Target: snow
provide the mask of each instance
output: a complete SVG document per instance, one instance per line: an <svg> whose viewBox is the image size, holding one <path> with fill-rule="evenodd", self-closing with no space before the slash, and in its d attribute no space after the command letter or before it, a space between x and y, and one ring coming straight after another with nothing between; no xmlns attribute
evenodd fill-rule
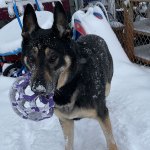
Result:
<svg viewBox="0 0 150 150"><path fill-rule="evenodd" d="M112 28L123 28L125 26L123 24L117 21L111 21L110 24Z"/></svg>
<svg viewBox="0 0 150 150"><path fill-rule="evenodd" d="M144 18L140 17L142 18L138 21L135 21L134 24L134 30L138 32L142 32L144 35L144 33L147 34L145 33L150 34L150 26L149 28L150 24L150 19L148 18Z"/></svg>
<svg viewBox="0 0 150 150"><path fill-rule="evenodd" d="M106 41L113 57L114 63L114 76L113 76L111 92L107 100L107 105L110 112L110 116L112 124L114 136L119 150L150 150L150 83L149 85L150 78L150 69L133 64L130 62L121 46L106 20L105 19L101 20L98 19L92 15L92 11L101 11L95 8L91 9L85 14L80 11L76 12L75 17L82 19L82 24L85 28L87 32L99 35L103 37ZM64 150L65 141L63 137L62 131L58 119L55 115L50 119L45 120L37 123L19 118L13 111L11 107L8 94L11 86L14 81L14 79L7 77L0 76L0 81L1 85L0 90L0 128L0 150L42 150L46 149L55 150ZM82 120L75 122L75 137L74 150L106 150L106 144L104 136L100 127L96 120L88 119L82 119ZM8 33L10 34L8 30L5 30L5 34Z"/></svg>
<svg viewBox="0 0 150 150"><path fill-rule="evenodd" d="M135 56L137 56L144 59L149 60L150 60L150 44L146 44L148 45L143 45L135 47L134 52Z"/></svg>
<svg viewBox="0 0 150 150"><path fill-rule="evenodd" d="M126 7L130 5L130 1L128 0L124 0L124 5L126 5Z"/></svg>
<svg viewBox="0 0 150 150"><path fill-rule="evenodd" d="M6 4L4 0L1 0L0 3L0 8L6 7Z"/></svg>

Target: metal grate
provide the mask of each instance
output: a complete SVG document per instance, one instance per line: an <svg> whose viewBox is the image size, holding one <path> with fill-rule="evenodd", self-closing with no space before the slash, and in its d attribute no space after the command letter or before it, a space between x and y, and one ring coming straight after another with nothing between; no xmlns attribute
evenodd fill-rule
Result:
<svg viewBox="0 0 150 150"><path fill-rule="evenodd" d="M127 55L132 62L144 65L150 66L150 0L98 0L103 3L107 10L111 26L114 31L115 32ZM96 1L92 0L77 0L79 5L78 8L81 8L81 3L82 1L82 6L83 8L85 3L93 3Z"/></svg>
<svg viewBox="0 0 150 150"><path fill-rule="evenodd" d="M124 0L124 2L121 2L121 0L116 0L115 5L116 15L112 15L112 22L110 22L111 25L118 38L122 45L125 50L126 53L131 61L140 64L150 66L150 1L148 0Z"/></svg>

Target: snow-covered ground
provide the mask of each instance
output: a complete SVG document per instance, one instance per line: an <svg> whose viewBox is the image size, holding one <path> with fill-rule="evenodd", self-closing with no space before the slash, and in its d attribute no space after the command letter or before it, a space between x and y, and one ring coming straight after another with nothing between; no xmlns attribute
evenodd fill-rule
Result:
<svg viewBox="0 0 150 150"><path fill-rule="evenodd" d="M150 83L149 85L150 77L150 69L133 64L129 61L117 39L106 20L100 20L92 15L93 11L99 11L97 7L89 10L86 15L79 11L75 16L82 18L82 24L85 28L87 32L99 35L103 37L106 41L113 57L114 63L114 76L113 76L111 92L107 100L107 105L109 109L113 130L114 136L116 140L119 150L150 150ZM64 150L64 145L65 143L60 125L58 119L55 115L50 119L45 120L40 122L34 122L22 119L17 116L13 111L11 107L8 94L11 86L14 81L14 79L6 77L0 76L0 145L0 150ZM106 150L106 143L101 129L99 125L95 120L89 119L83 119L76 122L75 125L75 137L74 150ZM9 34L9 31L6 31L6 34Z"/></svg>

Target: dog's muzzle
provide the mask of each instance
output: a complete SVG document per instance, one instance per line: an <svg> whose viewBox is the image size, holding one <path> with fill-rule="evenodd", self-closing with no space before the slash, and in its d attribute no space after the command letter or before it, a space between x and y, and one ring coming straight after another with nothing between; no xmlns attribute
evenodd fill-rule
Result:
<svg viewBox="0 0 150 150"><path fill-rule="evenodd" d="M56 86L56 82L53 81L53 82L46 83L39 80L36 80L32 82L31 85L31 89L34 93L38 93L44 95L49 94L54 92Z"/></svg>
<svg viewBox="0 0 150 150"><path fill-rule="evenodd" d="M56 88L57 83L59 75L59 74L58 72L54 72L56 73L52 76L52 80L50 81L46 80L40 76L35 77L37 78L32 78L31 76L31 83L30 81L31 89L34 93L39 93L43 95L49 94L54 92Z"/></svg>
<svg viewBox="0 0 150 150"><path fill-rule="evenodd" d="M31 86L31 90L35 93L42 93L40 94L44 93L42 94L46 93L46 85L44 84L39 80L35 80L35 82L34 80Z"/></svg>

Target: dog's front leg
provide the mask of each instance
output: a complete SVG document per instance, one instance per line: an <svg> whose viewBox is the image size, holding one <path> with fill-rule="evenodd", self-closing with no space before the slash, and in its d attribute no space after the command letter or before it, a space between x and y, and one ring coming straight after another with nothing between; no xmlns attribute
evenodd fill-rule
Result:
<svg viewBox="0 0 150 150"><path fill-rule="evenodd" d="M60 120L61 125L63 130L65 141L65 150L73 150L73 146L74 136L74 121L72 120L62 119L64 120Z"/></svg>

